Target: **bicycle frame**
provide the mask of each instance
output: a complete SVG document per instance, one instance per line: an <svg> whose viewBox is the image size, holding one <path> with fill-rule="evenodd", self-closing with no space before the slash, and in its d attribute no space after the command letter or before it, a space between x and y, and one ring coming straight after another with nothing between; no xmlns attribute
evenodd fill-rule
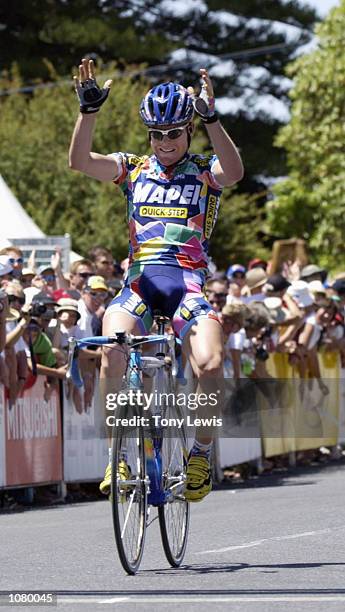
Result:
<svg viewBox="0 0 345 612"><path fill-rule="evenodd" d="M162 317L158 320L159 334L149 336L130 336L120 331L115 337L102 336L85 338L81 340L69 338L69 353L68 368L66 377L71 379L77 387L81 387L83 383L79 370L77 358L79 348L90 346L101 346L112 345L116 343L129 346L129 363L127 369L127 383L129 388L136 390L143 388L143 363L141 345L151 343L158 344L156 358L150 358L151 366L158 368L165 366L163 359L166 355L165 350L167 346L173 348L174 336L165 334L165 323ZM146 464L149 480L148 505L158 506L167 502L172 495L170 491L164 491L162 486L163 476L161 451L162 447L162 436L160 426L150 430L150 435L145 436L145 443Z"/></svg>

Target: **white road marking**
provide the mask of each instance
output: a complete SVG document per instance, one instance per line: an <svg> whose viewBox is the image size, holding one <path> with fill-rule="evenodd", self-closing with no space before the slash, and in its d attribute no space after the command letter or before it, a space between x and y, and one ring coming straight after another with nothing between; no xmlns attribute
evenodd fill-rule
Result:
<svg viewBox="0 0 345 612"><path fill-rule="evenodd" d="M214 553L223 553L234 550L254 547L259 546L267 542L295 539L306 537L316 536L326 534L332 532L333 530L329 528L323 530L304 532L298 533L272 537L249 542L238 545L231 546L218 549L212 549L200 551L193 554L200 555L204 555Z"/></svg>

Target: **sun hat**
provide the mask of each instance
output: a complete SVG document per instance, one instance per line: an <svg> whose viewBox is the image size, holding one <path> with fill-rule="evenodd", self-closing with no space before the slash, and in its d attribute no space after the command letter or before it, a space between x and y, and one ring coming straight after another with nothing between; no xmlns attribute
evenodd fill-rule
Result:
<svg viewBox="0 0 345 612"><path fill-rule="evenodd" d="M81 316L78 310L78 303L77 301L70 298L61 298L58 302L58 306L56 310L57 315L64 311L69 311L73 312L78 315L77 316L77 321Z"/></svg>
<svg viewBox="0 0 345 612"><path fill-rule="evenodd" d="M254 289L263 285L267 282L267 276L265 272L262 268L252 268L254 269L248 271L246 274L246 283L248 287L250 290Z"/></svg>
<svg viewBox="0 0 345 612"><path fill-rule="evenodd" d="M8 256L6 255L1 255L0 258L0 276L3 276L11 273L12 271L13 273L13 269L11 265L8 260Z"/></svg>
<svg viewBox="0 0 345 612"><path fill-rule="evenodd" d="M32 268L28 267L24 267L21 272L21 276L28 276L30 275L35 276L36 274L36 273Z"/></svg>
<svg viewBox="0 0 345 612"><path fill-rule="evenodd" d="M292 282L290 286L287 290L288 295L292 297L300 308L305 308L314 304L314 299L309 289L308 283L304 281L300 280Z"/></svg>
<svg viewBox="0 0 345 612"><path fill-rule="evenodd" d="M320 274L322 278L324 281L327 275L327 271L325 269L318 266L314 264L310 264L302 268L300 275L300 279L305 280L309 277L318 274Z"/></svg>
<svg viewBox="0 0 345 612"><path fill-rule="evenodd" d="M97 290L108 291L108 286L107 286L103 277L94 275L89 277L85 285L84 290Z"/></svg>
<svg viewBox="0 0 345 612"><path fill-rule="evenodd" d="M6 316L6 321L9 322L18 321L20 318L20 313L17 309L10 307Z"/></svg>
<svg viewBox="0 0 345 612"><path fill-rule="evenodd" d="M282 291L286 289L290 286L290 282L282 275L278 273L268 277L267 282L264 288L264 292L268 292L271 291L275 292Z"/></svg>
<svg viewBox="0 0 345 612"><path fill-rule="evenodd" d="M275 323L280 323L285 320L286 314L282 307L282 300L278 297L266 297L263 303L269 311L271 319L273 319Z"/></svg>
<svg viewBox="0 0 345 612"><path fill-rule="evenodd" d="M308 285L309 291L313 293L321 293L325 295L326 295L326 290L321 281L317 280L315 280L308 283Z"/></svg>
<svg viewBox="0 0 345 612"><path fill-rule="evenodd" d="M40 266L38 270L38 274L41 275L45 272L50 271L54 273L55 275L55 272L52 266L48 264L44 264Z"/></svg>

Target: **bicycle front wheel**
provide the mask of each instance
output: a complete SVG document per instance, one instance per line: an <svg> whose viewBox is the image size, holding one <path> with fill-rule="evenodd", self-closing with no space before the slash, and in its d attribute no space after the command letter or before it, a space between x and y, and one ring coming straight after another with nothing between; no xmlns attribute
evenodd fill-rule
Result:
<svg viewBox="0 0 345 612"><path fill-rule="evenodd" d="M127 573L133 575L137 572L141 561L145 542L147 507L147 493L146 470L143 429L139 426L129 429L125 427L117 427L114 433L112 448L112 477L111 498L114 530L117 547L121 563Z"/></svg>
<svg viewBox="0 0 345 612"><path fill-rule="evenodd" d="M158 507L158 512L161 535L164 552L169 563L174 567L179 567L183 560L186 548L189 528L189 505L184 496L185 483L186 479L187 456L186 441L183 428L179 428L174 426L170 426L163 431L162 452L163 476L163 487L167 495L167 502ZM182 417L178 410L175 406L174 409L168 409L165 416L173 418Z"/></svg>

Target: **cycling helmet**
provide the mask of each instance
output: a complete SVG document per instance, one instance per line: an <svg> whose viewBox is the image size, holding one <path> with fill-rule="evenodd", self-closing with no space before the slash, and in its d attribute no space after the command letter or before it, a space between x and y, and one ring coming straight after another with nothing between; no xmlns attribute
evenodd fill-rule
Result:
<svg viewBox="0 0 345 612"><path fill-rule="evenodd" d="M193 108L192 98L188 92L182 85L172 82L166 82L152 88L143 99L140 106L140 116L146 126L153 127L160 125L184 125L192 120L194 111Z"/></svg>
<svg viewBox="0 0 345 612"><path fill-rule="evenodd" d="M239 272L243 274L247 273L246 272L246 268L243 266L239 264L234 264L230 266L229 266L226 273L227 278L231 280L232 279L234 274Z"/></svg>

